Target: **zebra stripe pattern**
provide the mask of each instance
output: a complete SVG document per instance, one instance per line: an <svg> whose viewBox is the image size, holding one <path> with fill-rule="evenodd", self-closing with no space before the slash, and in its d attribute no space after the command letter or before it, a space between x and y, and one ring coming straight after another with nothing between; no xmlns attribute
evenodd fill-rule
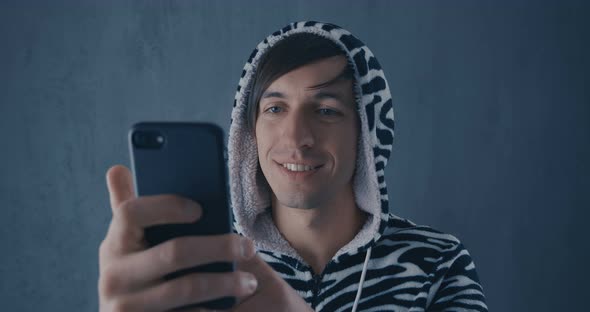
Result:
<svg viewBox="0 0 590 312"><path fill-rule="evenodd" d="M450 234L445 234L426 226L418 226L407 220L391 214L387 229L378 242L372 248L372 254L367 270L361 299L358 307L359 311L487 311L484 295L471 256L459 240ZM294 258L260 250L261 257L268 263L317 311L350 311L356 294L364 260L364 252L353 254L344 254L331 261L320 276L316 276L308 265Z"/></svg>

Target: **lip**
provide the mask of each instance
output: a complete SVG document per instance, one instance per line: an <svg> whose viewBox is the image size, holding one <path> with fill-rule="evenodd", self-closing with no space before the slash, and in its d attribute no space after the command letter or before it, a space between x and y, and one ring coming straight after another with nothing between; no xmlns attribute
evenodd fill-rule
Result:
<svg viewBox="0 0 590 312"><path fill-rule="evenodd" d="M315 168L314 169L307 171L291 171L284 167L282 164L275 161L275 163L279 168L279 169L283 174L292 179L301 179L309 177L315 174L320 169L324 166L322 165L316 166L312 166ZM296 162L292 162L293 163L298 163ZM286 162L286 163L290 163L290 162Z"/></svg>

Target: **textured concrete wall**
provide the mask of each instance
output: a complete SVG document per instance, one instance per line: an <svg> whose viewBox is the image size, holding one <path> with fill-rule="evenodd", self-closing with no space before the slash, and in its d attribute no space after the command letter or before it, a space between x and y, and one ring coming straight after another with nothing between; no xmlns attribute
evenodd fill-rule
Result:
<svg viewBox="0 0 590 312"><path fill-rule="evenodd" d="M227 129L234 92L243 64L258 40L291 21L312 19L333 22L350 30L368 44L383 65L393 93L396 122L395 150L386 174L394 213L459 236L474 256L492 311L551 311L582 310L586 303L589 251L584 235L590 207L590 96L588 91L590 8L582 2L543 3L479 1L357 1L353 2L277 1L56 1L0 1L0 294L2 311L91 311L97 309L97 249L111 219L103 173L114 163L128 164L126 132L131 123L142 120L199 120L217 122Z"/></svg>

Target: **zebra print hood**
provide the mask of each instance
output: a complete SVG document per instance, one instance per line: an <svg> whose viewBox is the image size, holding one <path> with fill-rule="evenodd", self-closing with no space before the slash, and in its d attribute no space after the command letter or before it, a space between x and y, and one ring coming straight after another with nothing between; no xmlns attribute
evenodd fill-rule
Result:
<svg viewBox="0 0 590 312"><path fill-rule="evenodd" d="M352 241L341 249L335 256L345 253L355 253L367 248L379 240L386 227L390 216L384 170L392 149L394 121L391 96L386 79L379 63L367 46L349 32L335 25L326 23L308 21L292 23L273 33L257 45L246 63L236 92L229 135L228 150L228 162L232 204L235 220L234 226L238 232L254 240L259 249L277 252L301 259L294 250L282 237L277 230L267 209L271 204L271 194L258 165L257 147L255 139L247 128L247 101L252 81L260 59L274 44L291 35L299 33L312 33L328 38L344 50L355 71L355 93L358 113L361 122L354 179L354 190L357 206L369 214L366 224Z"/></svg>

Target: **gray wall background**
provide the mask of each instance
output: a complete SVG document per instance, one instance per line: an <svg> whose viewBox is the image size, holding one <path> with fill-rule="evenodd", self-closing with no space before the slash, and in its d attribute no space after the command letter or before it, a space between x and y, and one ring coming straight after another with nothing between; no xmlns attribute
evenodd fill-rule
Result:
<svg viewBox="0 0 590 312"><path fill-rule="evenodd" d="M397 125L394 152L386 173L393 210L396 214L459 236L473 255L492 311L580 311L587 307L589 248L585 233L590 207L590 111L589 80L589 6L585 2L401 1L314 2L310 1L111 1L2 1L0 5L0 297L3 311L97 311L98 246L106 231L110 216L104 174L108 167L117 163L128 164L126 133L132 123L143 120L199 120L219 123L227 130L232 101L241 69L253 47L269 33L295 20L327 20L348 29L371 47L384 68L392 90Z"/></svg>

